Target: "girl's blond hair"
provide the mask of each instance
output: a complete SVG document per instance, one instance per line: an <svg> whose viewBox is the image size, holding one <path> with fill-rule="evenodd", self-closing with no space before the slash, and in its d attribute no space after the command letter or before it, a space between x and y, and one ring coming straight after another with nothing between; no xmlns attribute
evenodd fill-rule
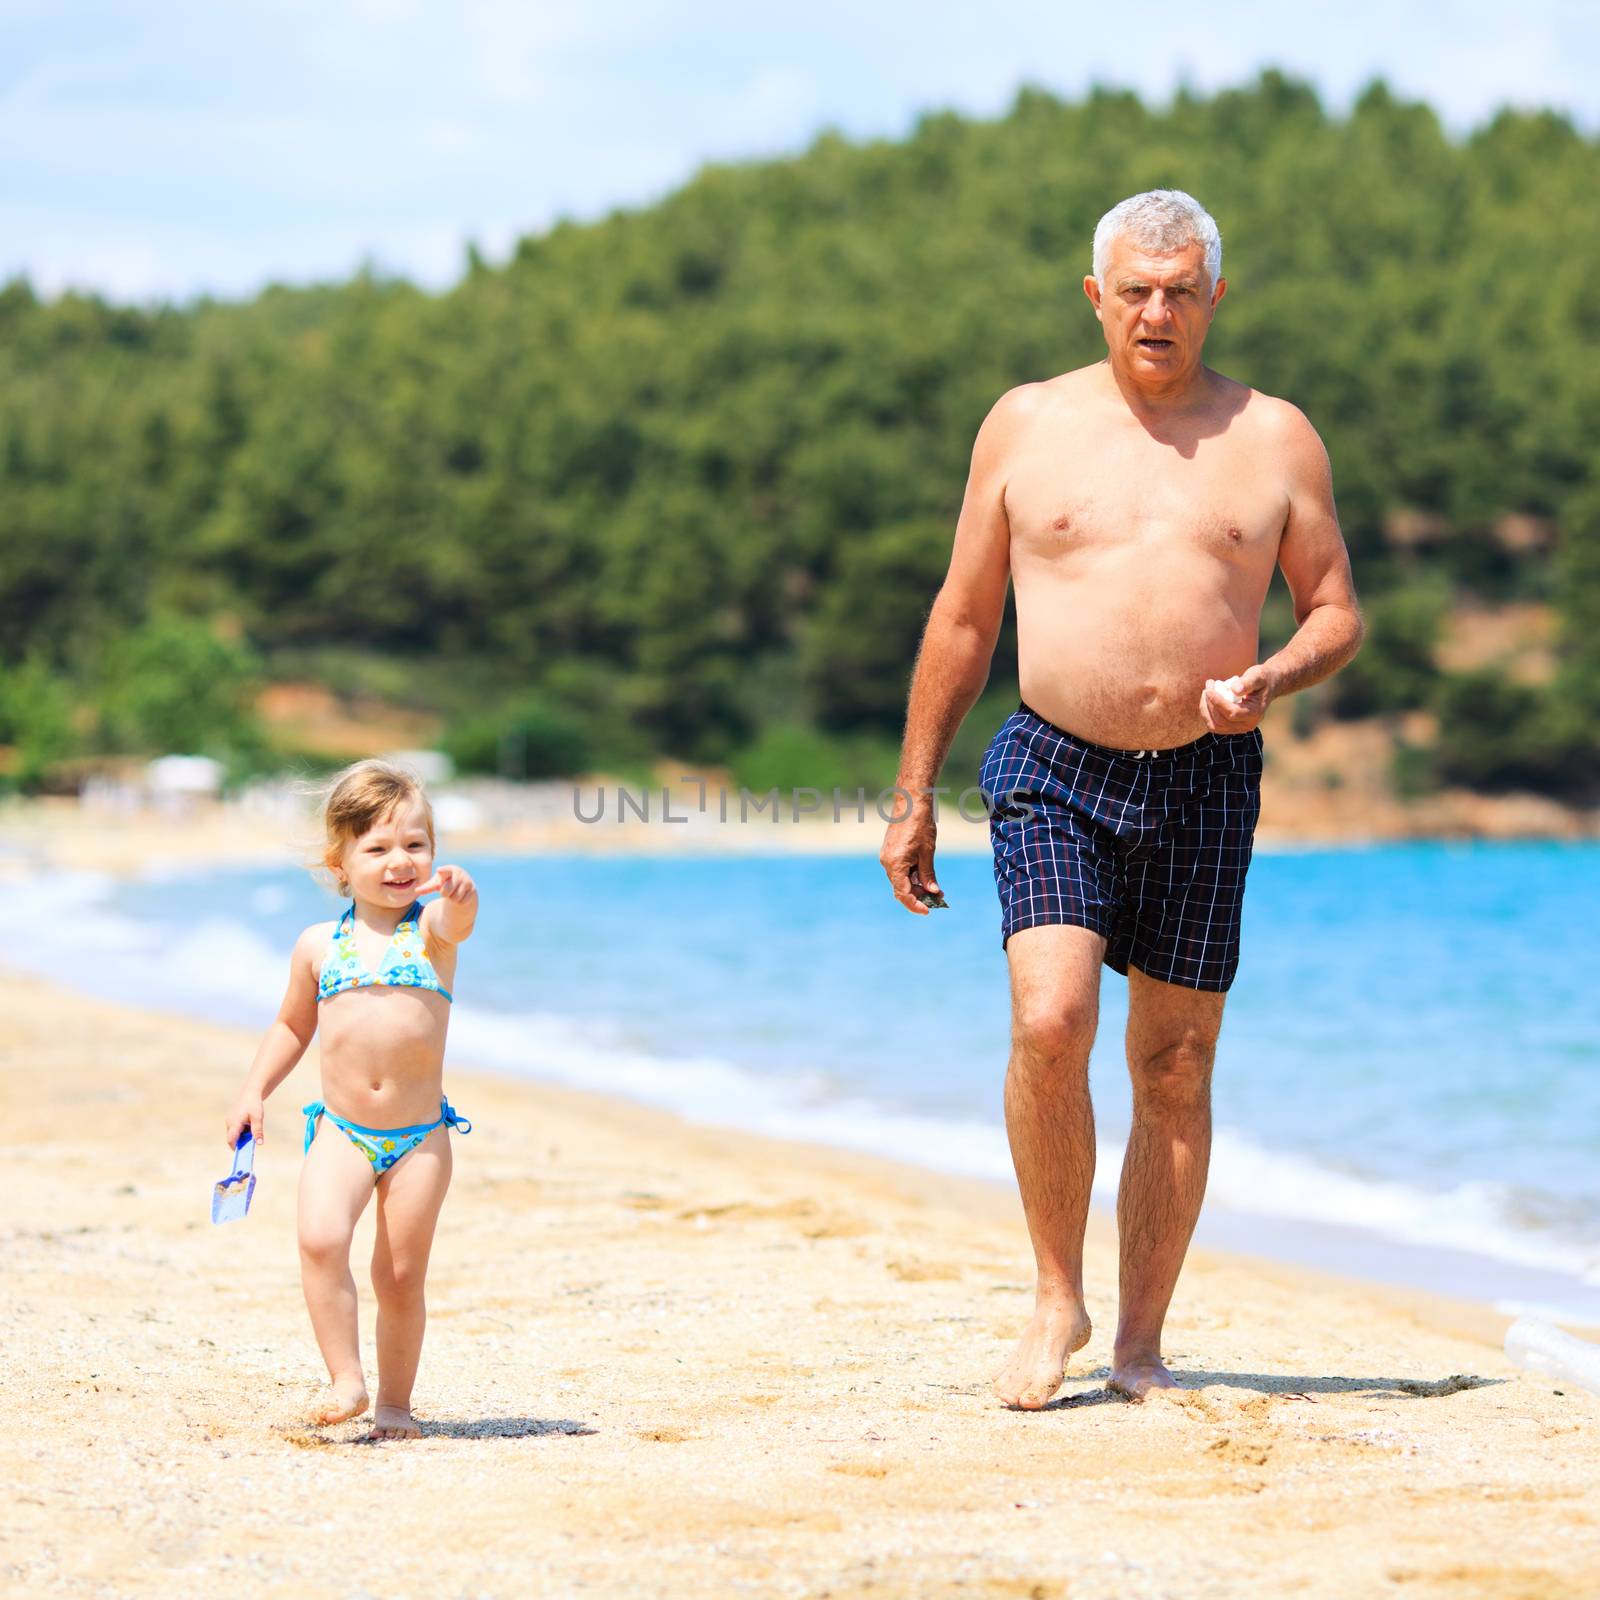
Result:
<svg viewBox="0 0 1600 1600"><path fill-rule="evenodd" d="M334 775L320 808L325 832L323 864L334 878L341 895L350 892L340 865L345 846L371 829L375 823L392 814L404 802L420 803L430 847L436 847L432 808L422 784L415 774L394 762L375 758L358 761Z"/></svg>

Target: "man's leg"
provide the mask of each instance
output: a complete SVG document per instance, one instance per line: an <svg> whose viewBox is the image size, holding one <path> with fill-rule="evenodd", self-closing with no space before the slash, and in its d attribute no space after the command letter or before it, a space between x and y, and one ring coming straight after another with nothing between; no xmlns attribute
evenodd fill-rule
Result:
<svg viewBox="0 0 1600 1600"><path fill-rule="evenodd" d="M1109 1388L1138 1400L1151 1389L1177 1387L1161 1360L1161 1335L1165 1317L1205 1192L1211 1141L1210 1081L1226 995L1166 984L1130 967L1127 1053L1133 1088L1133 1116L1118 1193L1117 1210L1120 1250L1120 1307Z"/></svg>
<svg viewBox="0 0 1600 1600"><path fill-rule="evenodd" d="M1036 1311L1017 1348L994 1382L995 1392L1008 1405L1034 1410L1047 1404L1063 1382L1067 1360L1091 1335L1083 1298L1082 1249L1095 1161L1095 1134L1086 1070L1097 1023L1100 970L1106 940L1089 930L1068 924L1021 929L1007 943L1012 999L1012 1046L1005 1089L1007 1131L1037 1265Z"/></svg>

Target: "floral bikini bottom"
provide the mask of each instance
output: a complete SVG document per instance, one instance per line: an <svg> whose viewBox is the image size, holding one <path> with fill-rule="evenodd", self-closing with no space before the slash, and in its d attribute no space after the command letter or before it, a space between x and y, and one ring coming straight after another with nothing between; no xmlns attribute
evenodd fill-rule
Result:
<svg viewBox="0 0 1600 1600"><path fill-rule="evenodd" d="M374 1129L355 1124L329 1111L323 1102L315 1101L302 1108L307 1118L304 1150L309 1153L319 1118L325 1117L344 1132L355 1146L372 1164L375 1180L415 1149L436 1129L443 1125L463 1134L471 1133L472 1124L453 1109L445 1098L441 1100L441 1117L432 1123L392 1129Z"/></svg>

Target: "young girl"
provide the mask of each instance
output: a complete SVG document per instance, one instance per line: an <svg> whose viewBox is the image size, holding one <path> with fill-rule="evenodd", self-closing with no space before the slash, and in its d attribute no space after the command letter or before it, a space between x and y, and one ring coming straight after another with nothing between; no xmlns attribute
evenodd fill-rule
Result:
<svg viewBox="0 0 1600 1600"><path fill-rule="evenodd" d="M298 1227L303 1289L331 1386L307 1417L325 1425L362 1415L368 1404L358 1339L356 1288L348 1262L353 1230L370 1197L377 1195L377 1227L371 1277L377 1300L378 1391L370 1439L417 1437L410 1404L425 1324L424 1281L436 1220L451 1177L450 1128L471 1131L442 1095L442 1064L458 947L473 931L478 899L472 880L459 866L435 866L432 810L418 780L399 766L371 759L357 763L336 777L324 804L325 864L352 904L338 920L308 927L294 946L287 994L258 1051L226 1127L230 1149L246 1126L262 1142L265 1099L295 1067L320 1026L322 1099L306 1106L306 1156L299 1185ZM423 907L417 897L436 890L441 897Z"/></svg>

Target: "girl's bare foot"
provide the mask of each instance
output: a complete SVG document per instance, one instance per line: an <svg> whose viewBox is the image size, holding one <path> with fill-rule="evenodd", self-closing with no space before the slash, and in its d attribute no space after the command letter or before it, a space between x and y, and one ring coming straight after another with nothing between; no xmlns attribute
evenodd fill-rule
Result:
<svg viewBox="0 0 1600 1600"><path fill-rule="evenodd" d="M365 1437L368 1442L379 1440L417 1438L421 1437L420 1428L407 1407L380 1403L375 1409L372 1428Z"/></svg>
<svg viewBox="0 0 1600 1600"><path fill-rule="evenodd" d="M307 1413L306 1420L315 1425L328 1425L345 1421L364 1413L370 1401L362 1373L342 1374L332 1379L328 1388L313 1404Z"/></svg>

